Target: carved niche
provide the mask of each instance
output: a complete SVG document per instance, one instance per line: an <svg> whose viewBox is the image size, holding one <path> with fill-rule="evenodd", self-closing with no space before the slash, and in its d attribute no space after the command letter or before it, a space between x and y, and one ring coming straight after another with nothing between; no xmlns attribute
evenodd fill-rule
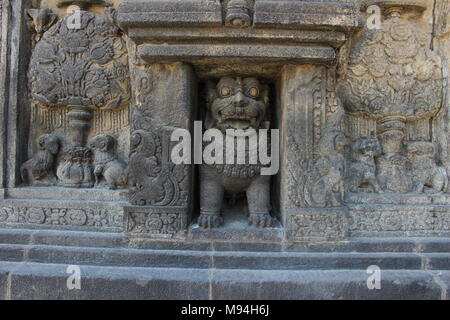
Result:
<svg viewBox="0 0 450 320"><path fill-rule="evenodd" d="M96 147L95 143L90 146L85 146L92 126L92 119L97 117L98 113L116 113L128 107L131 96L127 50L125 42L115 22L115 9L107 8L104 15L96 14L86 10L92 4L85 1L65 1L59 5L80 4L81 8L65 16L53 25L56 20L50 9L33 9L29 11L35 30L40 34L31 57L29 73L29 86L33 103L36 107L49 113L53 113L63 121L68 121L68 129L61 134L68 143L63 147L61 159L57 166L58 185L66 187L90 187L103 185L98 181L101 177L107 180L107 186L113 188L126 185L124 180L118 177L124 169L124 165L119 163L111 145L115 137L106 138L108 147ZM113 159L106 164L106 158ZM112 166L117 173L112 174Z"/></svg>
<svg viewBox="0 0 450 320"><path fill-rule="evenodd" d="M381 28L372 30L365 29L359 41L355 43L350 53L348 72L338 86L338 92L348 114L356 123L365 119L376 124L371 137L361 136L355 138L368 138L378 140L372 142L373 147L379 142L381 146L381 154L372 151L365 156L364 167L359 159L353 159L353 167L359 162L359 171L366 170L365 179L377 193L383 191L402 193L415 192L424 192L424 184L432 192L441 192L446 190L447 172L442 166L446 163L445 154L437 151L443 149L443 145L439 140L439 123L444 116L442 108L444 81L442 61L438 55L429 48L430 41L424 31L404 14L409 9L420 10L425 9L417 6L411 8L406 5L400 6L389 2L382 6L387 17L381 24ZM358 192L359 182L364 182L360 176L359 181L352 181L351 192ZM422 165L416 152L425 152L422 159L428 159ZM359 146L360 152L365 153L367 148ZM418 170L425 170L427 173L417 174ZM417 150L419 145L426 150ZM375 159L376 169L372 166ZM438 183L432 180L443 180Z"/></svg>
<svg viewBox="0 0 450 320"><path fill-rule="evenodd" d="M203 164L200 168L200 216L198 220L199 226L203 228L213 228L222 225L224 221L221 212L225 194L229 194L232 199L239 193L246 193L249 213L248 224L255 227L273 227L274 221L270 214L271 207L270 200L270 176L261 175L261 163L251 164L247 160L245 164L239 164L237 157L239 152L237 143L233 145L234 150L233 161L226 160L226 163ZM269 111L269 87L256 78L232 77L223 77L216 83L212 81L208 82L207 96L206 129L218 129L224 136L232 134L230 130L236 133L240 130L243 136L232 136L232 140L242 138L245 144L253 138L249 135L259 135L258 130L269 124L264 121ZM227 144L214 140L214 147L223 148L223 155L227 154ZM246 153L246 158L250 160L248 147Z"/></svg>

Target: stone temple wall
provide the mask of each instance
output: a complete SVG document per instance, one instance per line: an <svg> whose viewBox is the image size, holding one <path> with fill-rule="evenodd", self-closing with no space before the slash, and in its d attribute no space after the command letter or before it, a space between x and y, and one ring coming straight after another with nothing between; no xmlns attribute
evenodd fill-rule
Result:
<svg viewBox="0 0 450 320"><path fill-rule="evenodd" d="M164 242L172 245L214 243L263 243L282 248L322 244L332 246L363 239L438 239L445 242L450 235L450 137L449 130L450 0L278 0L1 0L0 109L0 229L14 233L28 230L93 233L93 239L107 235L150 248ZM231 162L199 162L197 155L209 153L214 158L232 151ZM271 163L262 161L262 140L271 148ZM218 141L228 130L234 130L231 147ZM250 143L243 149L247 159L238 163L239 142ZM273 174L264 174L275 161L277 169ZM260 157L250 162L254 150ZM179 141L192 142L184 149ZM184 162L173 160L183 154Z"/></svg>
<svg viewBox="0 0 450 320"><path fill-rule="evenodd" d="M342 239L352 234L383 232L394 234L446 234L450 214L446 211L448 184L448 118L447 111L448 1L419 2L323 1L195 1L179 2L87 1L56 1L7 2L3 10L4 96L4 158L2 175L4 186L4 223L75 227L96 227L170 237L183 234L197 221L200 227L217 227L223 224L226 209L240 222L239 211L248 212L251 226L280 227L283 238L290 241ZM238 128L248 121L254 129L276 128L280 130L280 169L276 176L259 178L261 165L229 166L175 165L170 158L174 145L171 136L175 129L193 130L193 120L203 120L206 129ZM261 115L217 115L212 110L226 104L240 86L256 94L243 93L241 104L262 108ZM92 201L101 200L100 208L80 207L74 203L84 198L86 192ZM229 206L229 197L240 199L240 194L247 197L236 206ZM46 198L60 202L57 209L47 205ZM35 208L25 204L32 199L43 205ZM90 217L104 215L101 223L92 222ZM430 203L442 205L437 216ZM400 214L392 214L392 205L399 206ZM71 5L78 5L81 10L73 14ZM60 219L50 222L55 209ZM138 229L138 220L148 225ZM72 27L78 17L79 28ZM252 194L264 195L257 199Z"/></svg>

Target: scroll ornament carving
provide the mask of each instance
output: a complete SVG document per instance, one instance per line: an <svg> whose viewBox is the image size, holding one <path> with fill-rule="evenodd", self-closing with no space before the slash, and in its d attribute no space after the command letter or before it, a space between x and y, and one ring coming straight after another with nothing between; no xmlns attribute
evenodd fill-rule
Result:
<svg viewBox="0 0 450 320"><path fill-rule="evenodd" d="M132 233L160 234L173 234L177 232L179 228L180 218L178 214L164 213L152 213L148 214L139 212L130 213L127 230Z"/></svg>
<svg viewBox="0 0 450 320"><path fill-rule="evenodd" d="M119 228L123 227L123 214L120 210L100 209L86 209L64 208L55 207L51 208L31 207L4 207L0 209L0 223L13 223L34 224L60 226L72 226L76 227L83 226L99 228Z"/></svg>
<svg viewBox="0 0 450 320"><path fill-rule="evenodd" d="M159 206L169 206L184 205L187 197L186 192L183 187L184 182L187 177L187 166L183 165L176 165L172 163L167 159L163 160L164 153L167 153L170 147L169 142L165 139L161 139L158 130L150 131L139 129L133 132L131 138L131 149L129 167L129 200L133 205L144 206L152 205Z"/></svg>
<svg viewBox="0 0 450 320"><path fill-rule="evenodd" d="M176 206L185 207L189 205L189 184L190 174L189 165L185 164L174 165L170 157L174 143L170 138L173 131L178 128L169 125L153 114L155 108L154 105L162 103L158 98L157 90L158 72L165 72L157 66L146 66L130 52L130 56L136 59L134 63L133 78L135 90L132 119L132 129L130 143L129 172L128 180L129 192L129 203L138 206ZM158 82L164 86L164 81ZM152 68L157 68L157 72Z"/></svg>

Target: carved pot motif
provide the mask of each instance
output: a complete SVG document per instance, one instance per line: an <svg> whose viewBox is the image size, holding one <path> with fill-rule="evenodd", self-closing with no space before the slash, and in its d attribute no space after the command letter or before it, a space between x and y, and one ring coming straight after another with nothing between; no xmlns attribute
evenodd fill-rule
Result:
<svg viewBox="0 0 450 320"><path fill-rule="evenodd" d="M66 187L93 187L94 181L91 150L85 146L91 125L92 113L98 109L112 111L122 109L128 105L131 97L128 62L126 46L115 23L115 9L106 9L104 16L83 10L74 13L65 17L48 29L37 43L31 59L29 75L29 79L32 97L37 106L45 108L61 108L68 109L70 147L65 150L63 162L58 165L57 175L62 185Z"/></svg>

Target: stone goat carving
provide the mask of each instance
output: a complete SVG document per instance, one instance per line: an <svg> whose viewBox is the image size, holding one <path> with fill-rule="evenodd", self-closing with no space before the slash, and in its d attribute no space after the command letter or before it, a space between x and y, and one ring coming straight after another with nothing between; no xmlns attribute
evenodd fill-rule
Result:
<svg viewBox="0 0 450 320"><path fill-rule="evenodd" d="M54 171L56 154L58 154L60 146L59 138L55 135L51 134L45 134L37 138L38 150L35 156L24 163L21 168L21 175L24 182L32 185L49 186L58 184Z"/></svg>
<svg viewBox="0 0 450 320"><path fill-rule="evenodd" d="M257 164L242 164L208 165L200 166L200 199L201 213L197 224L203 228L214 228L223 224L223 218L221 212L225 191L233 195L244 192L246 193L249 212L249 225L256 227L269 227L273 226L274 221L270 214L271 207L270 202L270 176L260 175L261 166ZM227 129L253 129L258 130L262 125L268 105L268 86L264 85L254 78L238 78L224 77L216 84L212 82L208 82L208 107L206 123L208 128L215 128L225 134Z"/></svg>
<svg viewBox="0 0 450 320"><path fill-rule="evenodd" d="M337 207L343 205L344 191L345 159L344 154L348 141L343 132L335 130L328 131L321 139L319 146L319 157L307 178L305 185L304 194L307 204L313 207Z"/></svg>
<svg viewBox="0 0 450 320"><path fill-rule="evenodd" d="M431 193L437 193L446 191L448 183L448 176L445 168L437 165L435 158L435 149L434 144L430 142L415 141L413 142L409 142L407 146L407 154L411 164L411 170L413 178L414 191L420 193L424 192ZM424 188L428 186L428 190Z"/></svg>
<svg viewBox="0 0 450 320"><path fill-rule="evenodd" d="M372 188L373 191L377 193L383 193L383 191L379 185L376 175L376 169L375 158L381 156L381 147L376 139L371 139L361 138L352 143L352 157L346 171L346 185L349 191L357 193L363 185L367 185Z"/></svg>
<svg viewBox="0 0 450 320"><path fill-rule="evenodd" d="M127 184L127 165L123 162L119 160L115 151L117 142L113 136L108 134L101 134L91 139L88 146L93 150L94 156L93 161L95 181L95 187L100 186L103 179L109 189L115 189L118 187L125 187Z"/></svg>

